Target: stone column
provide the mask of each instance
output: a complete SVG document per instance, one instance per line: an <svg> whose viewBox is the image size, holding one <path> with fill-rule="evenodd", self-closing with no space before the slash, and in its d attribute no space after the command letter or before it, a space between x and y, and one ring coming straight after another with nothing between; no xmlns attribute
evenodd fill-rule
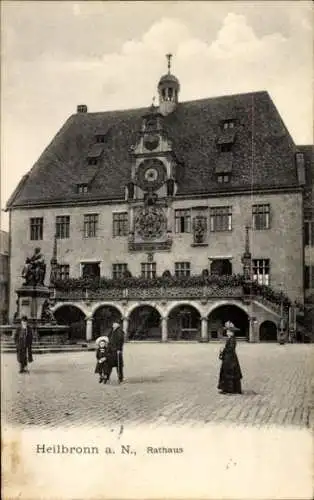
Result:
<svg viewBox="0 0 314 500"><path fill-rule="evenodd" d="M123 329L125 336L125 342L128 338L128 329L129 319L127 317L123 317Z"/></svg>
<svg viewBox="0 0 314 500"><path fill-rule="evenodd" d="M134 232L134 208L135 207L131 206L129 208L129 233L133 234Z"/></svg>
<svg viewBox="0 0 314 500"><path fill-rule="evenodd" d="M202 317L201 320L201 342L207 342L208 340L208 321L207 317Z"/></svg>
<svg viewBox="0 0 314 500"><path fill-rule="evenodd" d="M175 231L174 225L173 214L174 214L172 205L169 205L167 208L167 232L170 233Z"/></svg>
<svg viewBox="0 0 314 500"><path fill-rule="evenodd" d="M258 342L257 333L257 329L258 323L255 317L250 317L249 322L249 342L251 343Z"/></svg>
<svg viewBox="0 0 314 500"><path fill-rule="evenodd" d="M93 322L93 318L89 317L90 318L86 318L86 341L91 341L92 339L92 332Z"/></svg>
<svg viewBox="0 0 314 500"><path fill-rule="evenodd" d="M168 317L166 316L161 319L161 330L162 342L167 342L168 338L168 332L167 327Z"/></svg>

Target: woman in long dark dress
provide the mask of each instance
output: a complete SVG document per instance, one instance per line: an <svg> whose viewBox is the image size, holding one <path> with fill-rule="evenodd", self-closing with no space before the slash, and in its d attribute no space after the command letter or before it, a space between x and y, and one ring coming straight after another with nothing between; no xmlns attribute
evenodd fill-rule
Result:
<svg viewBox="0 0 314 500"><path fill-rule="evenodd" d="M234 333L239 330L231 322L227 322L225 326L228 339L227 340L224 348L218 357L222 360L219 377L218 389L223 393L241 394L242 392L241 384L242 374L236 351L236 341Z"/></svg>

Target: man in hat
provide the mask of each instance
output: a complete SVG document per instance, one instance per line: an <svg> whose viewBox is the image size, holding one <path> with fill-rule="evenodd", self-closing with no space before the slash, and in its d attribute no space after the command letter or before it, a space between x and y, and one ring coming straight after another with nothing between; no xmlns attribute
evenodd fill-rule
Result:
<svg viewBox="0 0 314 500"><path fill-rule="evenodd" d="M20 366L19 372L22 373L26 371L27 366L28 362L33 362L32 351L32 339L33 341L32 330L28 324L28 320L26 316L22 316L21 321L21 325L17 329L14 334L14 341L16 345L17 359Z"/></svg>
<svg viewBox="0 0 314 500"><path fill-rule="evenodd" d="M118 376L119 383L123 383L123 353L124 337L124 333L119 323L115 322L114 321L111 331L108 336L109 338L108 350L109 354L108 359L108 375L107 380L109 380L113 367L116 367Z"/></svg>

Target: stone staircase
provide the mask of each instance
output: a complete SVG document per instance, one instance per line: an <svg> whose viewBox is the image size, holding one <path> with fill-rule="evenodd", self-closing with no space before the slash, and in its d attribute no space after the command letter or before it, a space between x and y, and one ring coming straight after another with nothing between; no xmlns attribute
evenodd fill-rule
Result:
<svg viewBox="0 0 314 500"><path fill-rule="evenodd" d="M91 351L95 350L95 343L87 343L83 341L72 344L68 343L62 344L55 344L49 343L42 341L38 341L34 340L32 347L33 354L37 354L58 353L60 352L65 353L69 353L87 351ZM15 345L11 338L1 338L1 353L15 353L16 351Z"/></svg>

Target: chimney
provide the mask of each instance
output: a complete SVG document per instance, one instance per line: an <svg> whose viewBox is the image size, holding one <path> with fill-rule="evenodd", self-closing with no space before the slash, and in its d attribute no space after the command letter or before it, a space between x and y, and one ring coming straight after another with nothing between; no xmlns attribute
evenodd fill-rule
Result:
<svg viewBox="0 0 314 500"><path fill-rule="evenodd" d="M77 106L77 113L87 113L88 110L87 105L83 104L81 104Z"/></svg>

